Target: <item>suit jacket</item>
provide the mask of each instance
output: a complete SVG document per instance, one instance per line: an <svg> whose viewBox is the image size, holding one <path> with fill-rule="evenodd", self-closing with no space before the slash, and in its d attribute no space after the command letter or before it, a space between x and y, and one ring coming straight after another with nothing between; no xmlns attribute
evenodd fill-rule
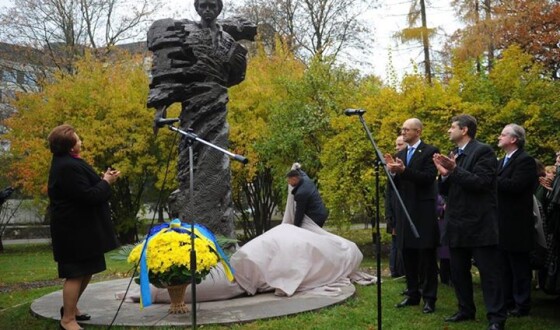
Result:
<svg viewBox="0 0 560 330"><path fill-rule="evenodd" d="M503 164L504 159L500 160L498 174L498 199L499 221L499 246L503 251L528 252L533 250L535 246L533 206L533 194L534 188L538 180L535 160L523 150L519 149L512 156L504 168Z"/></svg>
<svg viewBox="0 0 560 330"><path fill-rule="evenodd" d="M437 190L436 180L437 174L437 170L432 160L433 154L439 152L436 147L421 142L413 154L409 164L405 168L404 172L400 174L396 174L394 178L395 183L411 218L418 231L420 238L415 238L412 232L408 221L401 206L397 204L394 206L394 210L396 221L396 228L398 248L414 248L419 249L434 248L438 245L439 239L439 233L436 210ZM407 148L398 152L396 156L406 163Z"/></svg>
<svg viewBox="0 0 560 330"><path fill-rule="evenodd" d="M497 178L497 158L492 148L488 145L473 139L466 146L463 153L457 157L457 168L445 179L439 178L440 193L446 197L447 203L444 219L446 223L442 237L442 243L451 247L475 247L497 245L498 239Z"/></svg>
<svg viewBox="0 0 560 330"><path fill-rule="evenodd" d="M304 215L308 216L317 224L322 227L328 216L328 212L314 183L304 172L300 170L302 174L299 183L292 191L296 205L296 209L294 217L294 225L301 227L303 221Z"/></svg>
<svg viewBox="0 0 560 330"><path fill-rule="evenodd" d="M72 262L84 260L105 253L119 246L110 217L109 200L111 193L110 185L100 178L99 174L83 160L69 155L63 156L53 156L49 175L48 192L50 203L49 207L51 218L51 231L54 259L58 262Z"/></svg>

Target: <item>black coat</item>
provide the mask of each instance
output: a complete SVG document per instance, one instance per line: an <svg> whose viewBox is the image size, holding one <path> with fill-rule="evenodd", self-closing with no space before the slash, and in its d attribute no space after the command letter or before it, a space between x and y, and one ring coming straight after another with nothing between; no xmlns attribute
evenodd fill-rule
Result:
<svg viewBox="0 0 560 330"><path fill-rule="evenodd" d="M535 160L522 149L516 151L508 162L504 168L502 165L504 160L502 159L499 164L498 177L498 199L499 221L499 248L506 251L523 252L529 252L533 250L535 246L535 235L533 209L533 194L534 188L538 180Z"/></svg>
<svg viewBox="0 0 560 330"><path fill-rule="evenodd" d="M53 156L49 175L48 192L50 203L49 207L51 218L51 231L54 259L58 262L74 262L101 255L119 246L110 217L109 200L111 193L110 185L99 176L84 160L65 155L63 156Z"/></svg>
<svg viewBox="0 0 560 330"><path fill-rule="evenodd" d="M328 212L314 183L303 171L301 171L302 175L299 182L292 191L296 205L296 209L294 217L294 225L301 227L303 220L305 214L321 227L322 227L328 216Z"/></svg>
<svg viewBox="0 0 560 330"><path fill-rule="evenodd" d="M447 204L444 216L446 223L442 237L442 243L451 247L476 247L498 245L497 174L497 166L498 162L494 151L490 146L473 139L466 146L463 154L457 158L457 166L454 172L449 175L445 181L440 178L440 193L446 198Z"/></svg>
<svg viewBox="0 0 560 330"><path fill-rule="evenodd" d="M413 154L409 164L405 168L404 173L394 175L395 184L411 218L420 236L419 238L415 238L412 232L408 221L401 206L397 203L393 204L396 221L396 232L398 245L399 249L407 248L424 249L437 247L439 240L439 231L436 211L437 189L436 180L437 174L437 170L433 162L433 154L439 152L436 147L421 142ZM398 152L396 156L406 164L407 148Z"/></svg>

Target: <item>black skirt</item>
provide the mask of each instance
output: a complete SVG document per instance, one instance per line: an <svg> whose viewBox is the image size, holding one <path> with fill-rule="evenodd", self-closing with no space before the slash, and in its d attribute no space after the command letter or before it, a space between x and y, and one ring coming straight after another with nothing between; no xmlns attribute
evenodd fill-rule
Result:
<svg viewBox="0 0 560 330"><path fill-rule="evenodd" d="M106 270L106 266L105 259L103 254L88 259L72 262L58 262L58 270L59 278L73 278L90 275L101 272Z"/></svg>

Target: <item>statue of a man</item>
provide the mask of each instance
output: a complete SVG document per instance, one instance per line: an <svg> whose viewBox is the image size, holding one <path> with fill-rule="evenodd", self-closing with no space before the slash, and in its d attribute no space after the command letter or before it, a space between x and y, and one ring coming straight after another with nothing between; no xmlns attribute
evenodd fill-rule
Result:
<svg viewBox="0 0 560 330"><path fill-rule="evenodd" d="M197 21L166 19L155 21L148 32L148 47L153 53L153 63L148 106L156 109L155 119L165 118L168 106L176 102L181 102L182 106L180 126L184 129L190 128L198 137L226 149L228 144L229 127L226 121L227 87L238 84L245 79L247 50L237 40L244 39L253 40L256 33L256 27L243 19L234 19L218 23L217 18L223 7L222 0L195 0L194 5L201 20ZM194 210L189 210L189 186L188 141L184 136L179 149L178 175L179 189L171 195L169 203L171 214L189 222L194 221L205 224L215 232L229 237L233 237L233 211L231 199L231 190L229 160L227 156L200 143L194 143Z"/></svg>

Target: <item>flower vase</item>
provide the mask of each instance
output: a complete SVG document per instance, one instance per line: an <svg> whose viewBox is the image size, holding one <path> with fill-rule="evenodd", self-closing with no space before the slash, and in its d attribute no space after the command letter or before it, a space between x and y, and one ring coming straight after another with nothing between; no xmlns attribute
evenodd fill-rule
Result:
<svg viewBox="0 0 560 330"><path fill-rule="evenodd" d="M187 313L187 306L184 301L185 299L185 293L187 288L190 283L189 283L179 285L171 286L166 287L170 297L170 301L169 314L182 314Z"/></svg>

